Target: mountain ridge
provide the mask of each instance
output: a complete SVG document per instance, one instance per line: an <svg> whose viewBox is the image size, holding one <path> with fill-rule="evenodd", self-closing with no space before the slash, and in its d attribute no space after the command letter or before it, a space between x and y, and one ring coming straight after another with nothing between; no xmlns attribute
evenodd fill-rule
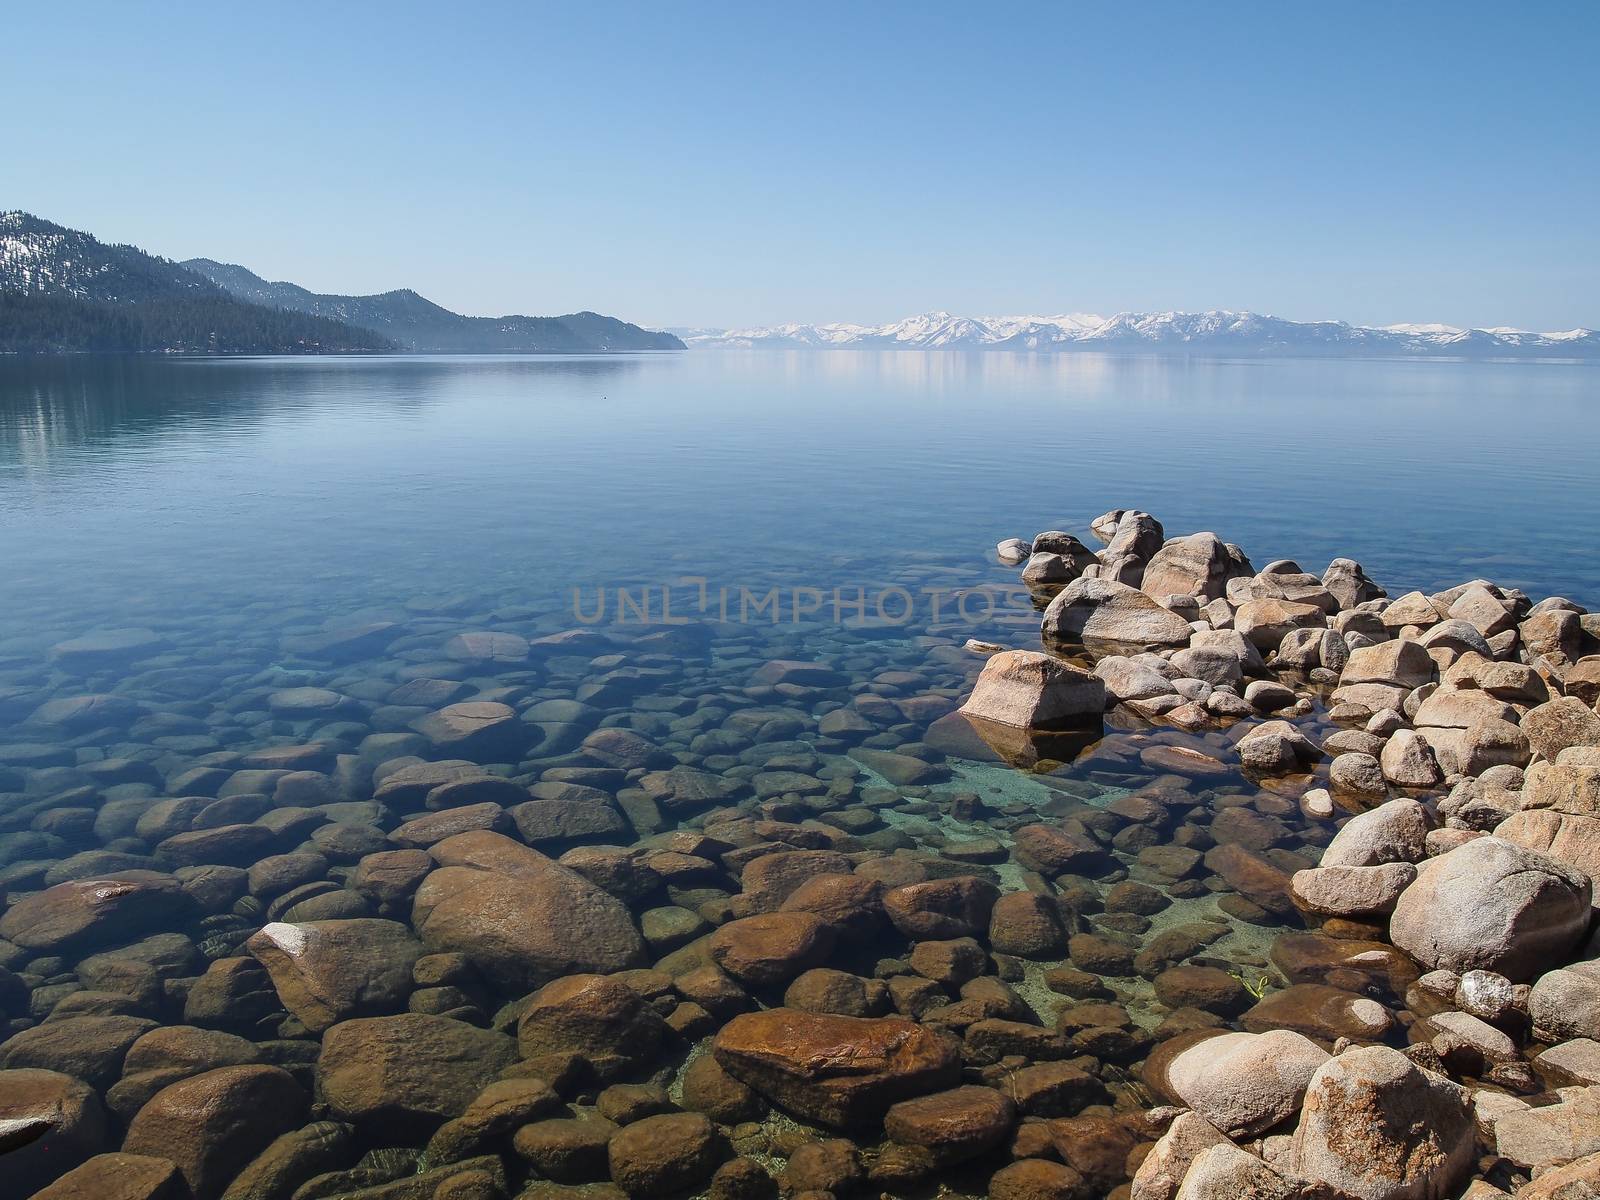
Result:
<svg viewBox="0 0 1600 1200"><path fill-rule="evenodd" d="M1119 313L1109 318L1080 313L1052 316L960 317L939 310L876 326L844 323L782 325L741 329L692 331L684 340L692 348L1031 350L1043 352L1132 351L1180 353L1203 351L1291 355L1522 357L1600 358L1600 333L1587 329L1542 333L1509 328L1465 329L1444 325L1401 324L1383 327L1359 326L1340 321L1299 322L1247 311L1212 310L1204 312Z"/></svg>
<svg viewBox="0 0 1600 1200"><path fill-rule="evenodd" d="M105 352L222 354L363 352L395 349L395 344L380 335L325 317L264 307L237 298L178 264L123 243L105 243L86 232L70 229L20 211L0 212L0 353L90 353Z"/></svg>
<svg viewBox="0 0 1600 1200"><path fill-rule="evenodd" d="M569 352L574 353L684 349L683 343L672 334L653 331L587 310L550 318L525 316L475 317L455 313L407 288L367 295L319 294L293 283L267 280L241 265L194 257L180 265L238 297L254 303L332 318L380 334L410 351L438 353L516 352Z"/></svg>

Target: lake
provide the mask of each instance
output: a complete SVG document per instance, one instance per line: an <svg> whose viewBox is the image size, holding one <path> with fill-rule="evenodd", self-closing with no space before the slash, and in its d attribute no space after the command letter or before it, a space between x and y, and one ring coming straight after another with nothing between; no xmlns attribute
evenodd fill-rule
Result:
<svg viewBox="0 0 1600 1200"><path fill-rule="evenodd" d="M1156 1040L1232 1021L1262 993L1281 997L1313 977L1400 1009L1405 969L1340 961L1277 891L1251 886L1250 863L1276 880L1315 862L1333 827L1304 806L1326 764L1265 782L1240 770L1237 726L1174 728L1117 708L1097 735L1022 746L985 743L952 714L985 662L967 639L1038 649L1038 611L993 550L998 539L1087 528L1106 509L1145 509L1173 535L1211 529L1262 565L1287 557L1319 576L1332 557L1356 558L1392 597L1478 578L1600 607L1600 370L1562 363L1174 359L1083 355L696 352L618 357L0 361L0 897L0 1067L44 1066L88 1077L126 1121L158 1081L122 1064L153 1020L197 1044L186 1064L227 1049L203 1030L245 1037L357 1128L327 1161L344 1165L388 1142L368 1181L415 1171L431 1131L501 1069L546 1072L583 1114L615 1078L652 1079L689 1107L706 1042L741 1005L777 1005L802 966L853 971L861 1013L896 1010L960 1032L982 1016L1053 1024L1089 1076L1023 1105L1037 1116L1131 1112L1156 1102L1141 1071ZM978 888L1049 896L1034 925L989 932L977 966L920 961L883 919L821 932L793 919L712 949L711 929L779 906L806 877L844 875L895 890L970 875ZM502 1008L557 975L661 967L629 978L646 1002L603 1053L558 1069L562 1039L528 1018ZM378 1052L349 1018L404 1014L431 1091L361 1074ZM756 1157L792 1146L793 1131L756 1101L724 1122ZM1045 823L1082 838L1072 869L1047 870L1016 835ZM1292 718L1314 740L1333 731L1315 688ZM729 998L692 971L714 961L742 981ZM505 1161L561 1174L522 1143ZM968 1039L969 1073L1001 1069ZM272 1132L292 1132L306 1114L283 1112ZM1237 845L1247 866L1204 852ZM949 1186L982 1195L983 1173Z"/></svg>

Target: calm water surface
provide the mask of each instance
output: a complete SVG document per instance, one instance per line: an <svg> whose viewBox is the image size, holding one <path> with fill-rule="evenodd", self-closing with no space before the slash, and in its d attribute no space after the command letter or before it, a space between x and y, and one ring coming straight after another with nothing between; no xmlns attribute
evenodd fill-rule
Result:
<svg viewBox="0 0 1600 1200"><path fill-rule="evenodd" d="M775 568L828 587L859 574L838 565L930 556L981 575L994 540L1050 527L1078 530L1107 507L1144 507L1175 533L1211 528L1262 562L1289 556L1318 571L1331 556L1354 556L1393 591L1486 575L1502 583L1600 604L1600 544L1574 532L1599 529L1600 375L1592 366L1413 362L1234 361L900 353L693 355L589 358L41 362L0 364L0 600L13 638L47 626L204 616L211 606L263 598L340 610L392 603L422 592L509 588L542 607L580 584L692 573L754 585Z"/></svg>
<svg viewBox="0 0 1600 1200"><path fill-rule="evenodd" d="M1354 557L1394 595L1479 577L1600 606L1600 371L1573 365L1200 360L901 353L729 354L597 358L0 362L0 893L17 900L56 884L131 868L204 867L186 918L68 942L0 943L0 962L27 990L0 1019L0 1061L54 1063L33 1025L76 1012L128 1012L302 1046L298 1078L310 1090L316 1037L279 1008L199 1017L185 998L209 962L235 956L264 921L376 915L411 922L410 903L361 890L354 864L423 810L422 794L372 805L375 787L405 761L462 757L553 797L583 779L574 827L517 829L553 856L585 840L637 847L693 815L695 805L657 807L629 767L678 762L708 773L743 813L831 829L713 824L733 838L783 836L902 856L896 871L984 874L1008 891L1026 885L1011 835L1024 825L1067 819L1105 849L1089 877L1061 886L1079 930L1099 933L1139 967L1106 968L1094 994L1123 1005L1125 1030L1085 1029L1107 1102L1122 1110L1151 1102L1132 1074L1169 1017L1149 981L1175 961L1223 966L1257 991L1325 977L1398 1006L1404 980L1279 951L1299 920L1282 889L1267 895L1197 851L1233 841L1285 873L1314 863L1332 824L1302 818L1297 799L1318 774L1260 784L1238 773L1232 733L1150 727L1119 711L1098 743L989 749L949 716L980 668L966 637L1037 646L1038 620L991 549L998 538L1086 527L1107 508L1145 508L1177 535L1207 528L1244 547L1258 567L1285 556L1320 574L1330 557ZM675 908L671 930L728 918L739 880L715 866L708 882L633 898L633 911ZM170 985L161 1002L85 993L83 956L109 950L151 963ZM468 744L437 737L430 707L474 695L512 706L514 736ZM1001 968L1041 1022L1071 1003L1045 975L1066 956ZM829 962L866 974L905 971L905 944L843 946ZM537 642L506 661L474 660L453 638L487 630ZM309 877L215 872L310 846ZM1159 891L1155 905L1102 913L1092 897L1129 878ZM645 740L649 762L579 747L616 725ZM453 1013L479 1024L510 998L486 988ZM672 1042L647 1070L670 1082L694 1047ZM461 999L421 987L405 1003L433 1012ZM678 627L639 624L670 595ZM587 624L601 640L536 643ZM363 1149L386 1136L356 1119ZM690 953L670 936L649 957ZM983 1194L982 1171L957 1189Z"/></svg>

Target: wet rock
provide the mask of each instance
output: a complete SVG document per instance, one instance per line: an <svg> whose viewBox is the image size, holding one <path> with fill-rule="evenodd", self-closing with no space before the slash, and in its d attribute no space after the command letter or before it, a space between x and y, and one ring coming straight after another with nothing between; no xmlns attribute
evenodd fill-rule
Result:
<svg viewBox="0 0 1600 1200"><path fill-rule="evenodd" d="M191 1193L176 1165L169 1158L125 1153L109 1153L98 1155L68 1172L52 1184L33 1194L32 1200L189 1200Z"/></svg>
<svg viewBox="0 0 1600 1200"><path fill-rule="evenodd" d="M727 1145L711 1122L700 1113L674 1113L649 1117L624 1127L607 1143L611 1179L631 1196L659 1197L692 1190L704 1185L728 1153Z"/></svg>
<svg viewBox="0 0 1600 1200"><path fill-rule="evenodd" d="M529 653L529 642L520 636L509 632L475 631L455 635L446 642L443 648L445 657L475 666L514 664L525 662Z"/></svg>
<svg viewBox="0 0 1600 1200"><path fill-rule="evenodd" d="M123 1146L125 1152L173 1160L197 1200L216 1200L240 1171L279 1136L301 1124L308 1099L288 1071L267 1065L223 1067L186 1079L161 1090L142 1107L130 1125Z"/></svg>
<svg viewBox="0 0 1600 1200"><path fill-rule="evenodd" d="M610 973L644 964L645 945L626 907L583 877L530 848L497 834L481 831L457 835L433 846L429 852L440 865L418 888L412 923L429 949L461 951L490 980L510 992L525 991L563 975L587 972Z"/></svg>
<svg viewBox="0 0 1600 1200"><path fill-rule="evenodd" d="M95 632L58 643L50 649L50 658L63 669L73 673L86 674L96 671L126 665L161 652L168 644L158 634L146 628L119 628Z"/></svg>
<svg viewBox="0 0 1600 1200"><path fill-rule="evenodd" d="M1203 859L1207 868L1223 878L1232 889L1269 912L1287 916L1295 911L1290 891L1290 876L1262 856L1236 844L1224 844L1207 851Z"/></svg>
<svg viewBox="0 0 1600 1200"><path fill-rule="evenodd" d="M53 1020L18 1033L0 1046L0 1066L9 1071L31 1068L70 1075L103 1090L119 1078L128 1049L142 1036L156 1027L156 1022L143 1018L120 1015L87 1015Z"/></svg>
<svg viewBox="0 0 1600 1200"><path fill-rule="evenodd" d="M270 923L250 938L245 947L266 968L283 1006L314 1033L353 1017L383 1015L403 1010L412 987L412 967L424 950L405 925L386 919L309 921L302 924Z"/></svg>
<svg viewBox="0 0 1600 1200"><path fill-rule="evenodd" d="M889 1108L885 1116L884 1129L890 1139L903 1145L921 1146L930 1150L942 1161L955 1161L976 1155L997 1145L1007 1136L1016 1118L1015 1103L1003 1093L987 1087L963 1086L951 1090L902 1101Z"/></svg>
<svg viewBox="0 0 1600 1200"><path fill-rule="evenodd" d="M20 1128L14 1136L16 1144L4 1154L4 1177L20 1196L29 1195L110 1145L109 1118L97 1092L82 1080L57 1071L36 1069L0 1069L0 1128L36 1122L44 1126Z"/></svg>
<svg viewBox="0 0 1600 1200"><path fill-rule="evenodd" d="M271 852L279 843L279 836L268 826L250 823L237 823L211 828L197 829L169 837L156 846L155 855L158 862L174 867L210 865L248 866Z"/></svg>
<svg viewBox="0 0 1600 1200"><path fill-rule="evenodd" d="M610 977L582 973L553 981L532 996L523 1010L518 1025L518 1047L523 1058L530 1059L566 1054L579 1054L601 1079L609 1080L648 1062L660 1046L665 1030L661 1017L634 989Z"/></svg>
<svg viewBox="0 0 1600 1200"><path fill-rule="evenodd" d="M862 747L854 747L849 752L849 757L867 767L895 786L909 787L940 782L949 777L949 768L943 765L926 762L912 756Z"/></svg>
<svg viewBox="0 0 1600 1200"><path fill-rule="evenodd" d="M607 1178L610 1170L607 1148L618 1127L598 1116L576 1119L560 1118L547 1119L523 1126L513 1137L513 1147L519 1155L529 1161L540 1174L559 1183L580 1183Z"/></svg>
<svg viewBox="0 0 1600 1200"><path fill-rule="evenodd" d="M1430 969L1493 970L1516 982L1528 979L1543 966L1562 960L1581 939L1589 922L1591 897L1589 879L1554 859L1494 837L1477 838L1424 864L1417 878L1400 897L1390 921L1392 942Z"/></svg>
<svg viewBox="0 0 1600 1200"><path fill-rule="evenodd" d="M885 888L883 883L869 876L850 874L820 874L807 879L791 890L780 906L782 911L812 912L840 930L857 935L870 935L878 932L887 924L882 899ZM745 881L748 889L749 871L747 867Z"/></svg>
<svg viewBox="0 0 1600 1200"><path fill-rule="evenodd" d="M713 1051L721 1067L776 1105L806 1119L837 1128L873 1125L897 1101L954 1085L960 1076L960 1048L954 1039L900 1018L859 1019L776 1009L734 1017L713 1039Z"/></svg>
<svg viewBox="0 0 1600 1200"><path fill-rule="evenodd" d="M1475 1127L1467 1093L1449 1080L1422 1070L1390 1047L1374 1046L1347 1051L1325 1063L1311 1079L1288 1159L1291 1171L1304 1178L1322 1181L1364 1200L1396 1200L1449 1195L1470 1171L1474 1157Z"/></svg>
<svg viewBox="0 0 1600 1200"><path fill-rule="evenodd" d="M722 1124L735 1125L741 1122L759 1120L766 1114L766 1104L755 1091L725 1071L712 1053L696 1057L683 1072L681 1102L684 1108L701 1113Z"/></svg>
<svg viewBox="0 0 1600 1200"><path fill-rule="evenodd" d="M1092 872L1105 858L1105 848L1082 834L1056 826L1037 824L1022 827L1014 832L1014 852L1018 862L1023 866L1049 876Z"/></svg>
<svg viewBox="0 0 1600 1200"><path fill-rule="evenodd" d="M1311 1077L1329 1058L1327 1052L1299 1033L1280 1029L1261 1033L1229 1033L1209 1039L1180 1053L1167 1067L1167 1077L1175 1094L1215 1129L1236 1138L1264 1132L1296 1115Z"/></svg>
<svg viewBox="0 0 1600 1200"><path fill-rule="evenodd" d="M1236 1016L1252 1005L1250 995L1238 978L1216 967L1192 965L1182 965L1167 969L1155 977L1153 984L1157 998L1169 1009L1193 1008L1227 1017Z"/></svg>
<svg viewBox="0 0 1600 1200"><path fill-rule="evenodd" d="M957 876L891 889L883 895L884 909L897 930L910 940L947 939L976 936L986 932L994 905L999 897L998 889L986 880L973 876Z"/></svg>
<svg viewBox="0 0 1600 1200"><path fill-rule="evenodd" d="M132 871L101 878L81 879L57 885L15 901L0 918L0 938L24 948L49 953L129 941L143 933L167 928L190 915L194 904L174 878L152 872Z"/></svg>
<svg viewBox="0 0 1600 1200"><path fill-rule="evenodd" d="M224 1194L224 1200L283 1200L312 1178L350 1166L355 1156L350 1127L332 1121L317 1121L279 1136L237 1175Z"/></svg>
<svg viewBox="0 0 1600 1200"><path fill-rule="evenodd" d="M1079 578L1068 584L1051 602L1043 616L1042 627L1045 640L1118 643L1143 647L1162 646L1187 646L1191 632L1188 621L1158 604L1151 596L1126 583L1107 578Z"/></svg>
<svg viewBox="0 0 1600 1200"><path fill-rule="evenodd" d="M490 762L514 759L526 741L528 727L518 719L515 710L504 704L491 701L464 701L446 706L412 722L410 727L425 737L441 753Z"/></svg>
<svg viewBox="0 0 1600 1200"><path fill-rule="evenodd" d="M1383 1005L1365 996L1322 984L1302 983L1269 993L1240 1019L1246 1030L1262 1033L1272 1030L1292 1030L1330 1044L1344 1037L1356 1040L1374 1040L1384 1037L1394 1026L1394 1017Z"/></svg>
<svg viewBox="0 0 1600 1200"><path fill-rule="evenodd" d="M742 982L756 987L771 987L786 983L802 972L826 961L835 941L833 928L815 914L804 912L777 912L761 914L733 921L716 930L708 940L707 947L712 960L726 972Z"/></svg>
<svg viewBox="0 0 1600 1200"><path fill-rule="evenodd" d="M1057 906L1051 899L1033 892L1023 891L1004 894L997 899L991 911L988 933L990 945L996 953L1015 955L1024 958L1059 959L1067 946L1067 934Z"/></svg>
<svg viewBox="0 0 1600 1200"><path fill-rule="evenodd" d="M1079 1173L1062 1163L1040 1158L1028 1158L1016 1161L996 1172L991 1178L988 1191L989 1200L1076 1200L1085 1194L1085 1181Z"/></svg>
<svg viewBox="0 0 1600 1200"><path fill-rule="evenodd" d="M459 1116L495 1075L516 1060L516 1046L510 1037L442 1016L403 1014L392 1016L353 1019L334 1026L324 1033L317 1069L318 1092L334 1115L367 1128L386 1139L426 1134L444 1120Z"/></svg>
<svg viewBox="0 0 1600 1200"><path fill-rule="evenodd" d="M890 999L887 985L882 980L872 980L831 968L816 968L806 971L793 981L784 993L783 1005L790 1008L855 1017L872 1017L882 1015L889 1006Z"/></svg>

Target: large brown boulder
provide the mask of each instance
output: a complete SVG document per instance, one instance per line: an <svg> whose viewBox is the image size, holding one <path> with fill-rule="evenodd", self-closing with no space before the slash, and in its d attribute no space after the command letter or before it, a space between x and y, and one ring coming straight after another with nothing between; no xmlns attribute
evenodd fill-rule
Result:
<svg viewBox="0 0 1600 1200"><path fill-rule="evenodd" d="M382 1015L403 1010L412 988L412 968L424 949L403 923L378 919L350 919L293 923L273 922L250 937L245 947L266 969L285 1008L315 1033L341 1021L358 1016Z"/></svg>
<svg viewBox="0 0 1600 1200"><path fill-rule="evenodd" d="M884 908L895 928L904 936L913 940L940 940L980 936L986 933L993 907L999 896L998 888L987 880L972 876L957 876L908 885L890 890L883 897Z"/></svg>
<svg viewBox="0 0 1600 1200"><path fill-rule="evenodd" d="M1106 687L1102 678L1049 655L1023 649L997 653L987 660L969 698L960 709L961 713L1020 728L1056 729L1101 722L1106 706Z"/></svg>
<svg viewBox="0 0 1600 1200"><path fill-rule="evenodd" d="M57 1071L34 1069L0 1070L0 1128L14 1121L20 1129L15 1144L4 1156L0 1175L18 1196L27 1196L108 1146L109 1118L97 1092L83 1081Z"/></svg>
<svg viewBox="0 0 1600 1200"><path fill-rule="evenodd" d="M123 1144L124 1152L168 1159L175 1163L196 1200L216 1200L238 1173L276 1138L303 1123L308 1097L287 1071L273 1066L247 1065L219 1068L173 1084L156 1093L135 1115Z"/></svg>
<svg viewBox="0 0 1600 1200"><path fill-rule="evenodd" d="M172 876L149 871L137 870L62 883L18 900L0 918L0 938L24 948L47 953L131 941L145 934L166 929L192 912L193 901Z"/></svg>
<svg viewBox="0 0 1600 1200"><path fill-rule="evenodd" d="M145 1018L117 1015L86 1015L52 1020L22 1031L0 1045L0 1067L11 1069L33 1068L70 1075L103 1090L119 1079L130 1047L142 1036L157 1027L157 1022Z"/></svg>
<svg viewBox="0 0 1600 1200"><path fill-rule="evenodd" d="M33 1194L30 1200L190 1200L191 1193L176 1164L167 1158L125 1153L108 1153L98 1155L63 1175L52 1184Z"/></svg>
<svg viewBox="0 0 1600 1200"><path fill-rule="evenodd" d="M522 1011L518 1027L519 1050L525 1060L547 1055L578 1054L588 1061L600 1078L607 1079L651 1061L667 1030L661 1017L634 989L619 981L599 975L576 975L553 981L532 996Z"/></svg>
<svg viewBox="0 0 1600 1200"><path fill-rule="evenodd" d="M961 1044L948 1035L900 1018L855 1018L778 1008L737 1016L718 1032L711 1047L718 1062L727 1071L779 1107L805 1119L840 1129L874 1126L894 1103L957 1084L961 1073Z"/></svg>
<svg viewBox="0 0 1600 1200"><path fill-rule="evenodd" d="M393 1016L353 1019L333 1026L324 1034L316 1071L319 1094L336 1117L362 1125L385 1140L429 1133L442 1121L458 1116L495 1076L517 1059L516 1046L510 1037L443 1016L403 1014Z"/></svg>
<svg viewBox="0 0 1600 1200"><path fill-rule="evenodd" d="M610 1139L607 1149L611 1175L616 1185L631 1196L658 1197L694 1190L704 1185L730 1150L711 1120L698 1113L671 1113L651 1116L625 1126Z"/></svg>
<svg viewBox="0 0 1600 1200"><path fill-rule="evenodd" d="M1475 1126L1469 1093L1449 1080L1419 1068L1398 1051L1383 1045L1350 1050L1327 1061L1310 1080L1287 1166L1301 1178L1323 1181L1360 1200L1438 1200L1451 1195L1474 1165Z"/></svg>
<svg viewBox="0 0 1600 1200"><path fill-rule="evenodd" d="M1415 881L1400 896L1390 922L1391 941L1428 968L1462 972L1477 969L1493 971L1522 982L1552 964L1561 962L1582 939L1590 921L1591 885L1589 878L1560 861L1496 837L1480 837L1423 864Z"/></svg>
<svg viewBox="0 0 1600 1200"><path fill-rule="evenodd" d="M1008 1096L991 1088L976 1086L964 1086L902 1101L892 1106L885 1116L885 1134L899 1144L926 1148L945 1162L974 1156L998 1145L1010 1131L1016 1119L1016 1105Z"/></svg>
<svg viewBox="0 0 1600 1200"><path fill-rule="evenodd" d="M535 850L490 831L473 831L448 838L428 850L439 866L417 889L412 923L429 949L464 953L489 980L509 992L525 992L564 975L593 972L602 974L645 965L645 944L626 906L580 875Z"/></svg>
<svg viewBox="0 0 1600 1200"><path fill-rule="evenodd" d="M730 922L715 931L707 941L707 950L715 963L735 978L751 986L772 987L786 983L808 969L825 961L835 942L834 928L814 913L799 911L781 911L759 914Z"/></svg>

